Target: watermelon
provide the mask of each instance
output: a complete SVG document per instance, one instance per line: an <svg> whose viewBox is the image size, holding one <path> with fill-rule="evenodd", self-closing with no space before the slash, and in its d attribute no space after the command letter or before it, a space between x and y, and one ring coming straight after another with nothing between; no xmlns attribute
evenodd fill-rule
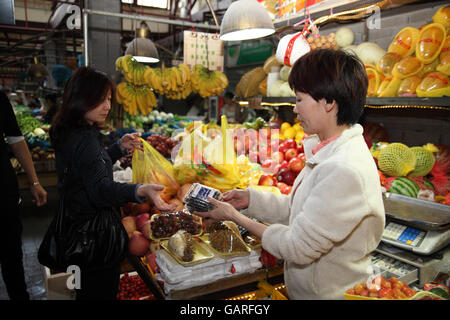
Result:
<svg viewBox="0 0 450 320"><path fill-rule="evenodd" d="M416 198L420 189L419 185L411 179L404 177L397 177L396 179L392 181L388 190L388 192Z"/></svg>
<svg viewBox="0 0 450 320"><path fill-rule="evenodd" d="M412 180L418 184L420 188L420 190L434 190L434 186L433 185L430 181L423 177L408 177Z"/></svg>

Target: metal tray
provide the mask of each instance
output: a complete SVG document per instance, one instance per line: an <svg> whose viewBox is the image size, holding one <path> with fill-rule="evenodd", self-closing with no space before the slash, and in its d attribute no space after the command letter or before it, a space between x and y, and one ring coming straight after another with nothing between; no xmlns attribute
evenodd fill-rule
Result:
<svg viewBox="0 0 450 320"><path fill-rule="evenodd" d="M383 199L386 215L398 220L404 221L423 230L444 230L450 228L450 206L438 203L418 199L391 193L383 193Z"/></svg>
<svg viewBox="0 0 450 320"><path fill-rule="evenodd" d="M207 233L199 237L199 239L203 241L207 246L209 250L213 252L215 255L225 259L236 256L246 255L250 255L251 249L248 245L245 246L246 250L244 251L236 251L229 253L225 252L221 252L217 250L211 245L209 237L209 233Z"/></svg>
<svg viewBox="0 0 450 320"><path fill-rule="evenodd" d="M194 252L194 256L192 261L187 262L180 259L177 254L173 253L168 244L169 240L165 240L161 241L161 247L165 249L178 263L184 266L190 266L199 264L211 260L214 256L214 254L210 251L208 247L197 241L197 240L193 239Z"/></svg>

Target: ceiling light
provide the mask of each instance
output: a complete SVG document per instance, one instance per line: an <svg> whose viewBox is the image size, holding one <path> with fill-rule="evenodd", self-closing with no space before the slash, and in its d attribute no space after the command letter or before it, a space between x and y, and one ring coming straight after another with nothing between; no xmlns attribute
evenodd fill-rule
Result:
<svg viewBox="0 0 450 320"><path fill-rule="evenodd" d="M149 29L146 23L142 22L140 27L137 31L137 37L130 42L127 46L125 53L125 55L132 55L135 60L139 62L146 63L156 63L160 61L158 52L156 47L154 43L149 39L147 37L149 33Z"/></svg>
<svg viewBox="0 0 450 320"><path fill-rule="evenodd" d="M265 37L276 32L272 21L267 11L260 3L255 0L239 0L232 3L226 11L221 24L220 31L220 39L226 41L234 41L247 40Z"/></svg>

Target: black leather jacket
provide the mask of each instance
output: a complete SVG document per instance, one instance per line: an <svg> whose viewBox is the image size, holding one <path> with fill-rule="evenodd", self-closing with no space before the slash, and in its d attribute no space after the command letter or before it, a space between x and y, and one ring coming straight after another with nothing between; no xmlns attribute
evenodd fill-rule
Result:
<svg viewBox="0 0 450 320"><path fill-rule="evenodd" d="M74 130L65 141L62 148L55 151L56 159L56 166L58 177L58 189L61 191L65 168L69 165L69 171L66 178L68 191L67 198L67 205L74 214L91 214L96 212L100 209L123 206L128 202L142 202L143 199L138 198L135 193L137 185L135 184L118 183L113 180L113 174L112 165L123 155L118 142L106 149L101 140L101 134L96 127L88 127Z"/></svg>

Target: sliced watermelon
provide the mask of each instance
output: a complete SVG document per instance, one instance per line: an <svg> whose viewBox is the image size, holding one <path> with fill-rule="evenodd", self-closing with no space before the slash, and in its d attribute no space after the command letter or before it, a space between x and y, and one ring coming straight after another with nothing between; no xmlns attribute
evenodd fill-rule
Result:
<svg viewBox="0 0 450 320"><path fill-rule="evenodd" d="M388 192L416 198L420 189L419 185L411 179L404 177L398 177L392 181L388 190Z"/></svg>

